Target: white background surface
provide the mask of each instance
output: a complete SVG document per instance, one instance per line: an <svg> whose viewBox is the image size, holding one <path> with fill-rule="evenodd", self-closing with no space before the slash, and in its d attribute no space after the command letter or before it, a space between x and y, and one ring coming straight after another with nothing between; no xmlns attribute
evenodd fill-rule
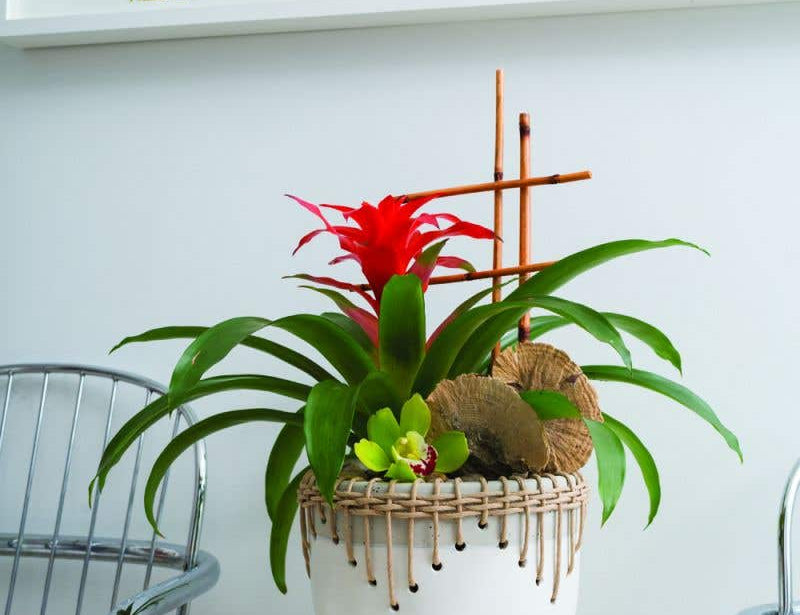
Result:
<svg viewBox="0 0 800 615"><path fill-rule="evenodd" d="M743 441L747 463L741 467L712 430L687 413L649 393L602 386L603 408L636 427L661 464L665 503L655 525L643 533L647 499L634 468L617 514L600 532L596 500L583 559L582 615L727 613L774 598L774 527L777 497L797 450L799 420L794 408L795 354L800 335L796 317L797 142L800 135L800 5L770 6L190 41L26 52L0 48L0 204L2 208L0 361L67 360L114 365L166 380L181 344L132 348L108 358L105 351L121 337L156 325L209 323L238 314L276 315L328 306L279 276L296 271L322 272L334 246L322 239L291 259L293 242L316 222L280 195L290 190L311 199L341 202L491 178L493 68L506 67L508 116L527 109L534 119L534 171L544 174L592 168L596 179L579 184L535 190L535 254L547 259L613 238L679 236L701 242L713 252L711 260L687 250L663 251L608 265L569 285L562 295L646 318L665 329L683 352L686 383L704 394ZM204 543L223 563L222 581L193 613L311 612L298 546L290 550L289 597L280 597L267 575L262 485L264 457L274 430L262 426L237 429L210 439L211 488ZM562 332L555 340L582 363L613 361L613 355L576 332ZM491 199L484 195L440 204L471 219L488 222ZM473 287L430 290L430 319L438 322L447 307ZM227 363L227 371L272 370L271 362L244 351ZM459 251L485 267L490 247L460 245ZM635 362L646 368L660 367L643 347L633 346ZM202 415L231 406L220 400L196 405ZM513 120L506 134L510 161L515 150Z"/></svg>

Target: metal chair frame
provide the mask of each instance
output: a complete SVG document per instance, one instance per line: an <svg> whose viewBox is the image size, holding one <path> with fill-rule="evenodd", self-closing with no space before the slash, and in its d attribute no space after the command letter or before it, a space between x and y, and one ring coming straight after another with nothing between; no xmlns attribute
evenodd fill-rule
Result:
<svg viewBox="0 0 800 615"><path fill-rule="evenodd" d="M800 461L797 461L792 470L787 481L781 502L778 519L777 534L778 560L778 603L752 607L743 611L739 615L792 615L800 613L800 604L794 601L793 589L792 556L791 550L792 540L792 530L798 493L800 489Z"/></svg>
<svg viewBox="0 0 800 615"><path fill-rule="evenodd" d="M91 377L110 380L112 384L106 419L103 449L108 442L119 382L139 387L146 391L146 404L155 395L166 395L166 389L157 382L129 373L85 365L41 363L0 366L0 377L7 376L6 387L0 409L0 456L2 450L15 376L22 374L42 374L42 382L25 491L18 531L13 534L0 534L0 556L13 557L11 576L3 615L10 615L20 560L24 556L47 558L48 562L40 613L46 615L55 559L80 559L83 563L75 614L81 615L89 564L93 560L117 562L110 613L114 615L159 615L175 610L181 615L187 615L190 602L213 586L219 577L219 564L214 556L198 548L207 486L205 444L201 441L194 445L195 476L188 538L185 546L158 542L154 531L149 540L131 540L128 536L142 453L142 436L138 439L126 512L121 539L96 538L93 533L102 495L96 490L87 536L61 536L60 527L70 473L73 449L86 378ZM54 529L52 535L25 535L25 528L37 461L40 436L50 374L77 374L79 380ZM118 592L124 563L146 565L145 579L142 591L126 599L118 600ZM195 414L184 404L175 413L172 435L178 434L181 419L189 426L196 422ZM181 570L181 574L150 587L153 566ZM164 478L157 503L156 520L161 516L169 478L168 473Z"/></svg>

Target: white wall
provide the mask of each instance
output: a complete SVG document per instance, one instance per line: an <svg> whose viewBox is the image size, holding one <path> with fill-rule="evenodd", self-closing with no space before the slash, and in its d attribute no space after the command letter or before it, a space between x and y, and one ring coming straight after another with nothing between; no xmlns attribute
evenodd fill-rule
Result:
<svg viewBox="0 0 800 615"><path fill-rule="evenodd" d="M290 190L312 200L343 202L491 177L493 68L506 68L508 116L526 108L534 120L534 169L542 174L592 168L596 178L580 185L539 188L534 194L536 255L548 259L612 238L681 236L700 242L714 252L711 260L686 250L652 253L594 271L565 290L566 296L648 318L668 331L684 354L685 382L705 395L742 440L747 462L741 467L714 432L688 413L645 392L601 386L603 407L637 428L661 464L665 503L655 524L643 533L647 498L634 468L616 516L600 531L596 502L583 562L582 613L727 613L774 598L774 527L777 498L797 449L800 420L794 406L795 358L800 336L797 317L797 143L800 136L800 5L647 13L28 51L0 49L0 199L2 205L0 361L67 360L117 366L165 380L181 344L131 348L109 358L105 351L122 336L157 325L210 323L238 314L274 316L326 305L279 277L294 271L321 271L334 246L324 240L291 259L293 243L315 221L280 195ZM222 560L223 579L210 596L197 603L195 613L311 612L298 548L290 549L289 597L280 597L267 576L262 488L264 455L275 431L258 425L219 435L209 441L212 484L204 543ZM580 362L613 361L612 354L575 332L564 332L555 339ZM490 199L474 197L443 204L474 220L488 221ZM450 287L429 291L432 320L468 288ZM244 351L229 361L227 371L280 369ZM644 348L634 345L635 359L643 368L659 367ZM460 249L485 266L488 245ZM219 402L198 404L201 415L227 407ZM514 126L508 126L508 156L513 159Z"/></svg>

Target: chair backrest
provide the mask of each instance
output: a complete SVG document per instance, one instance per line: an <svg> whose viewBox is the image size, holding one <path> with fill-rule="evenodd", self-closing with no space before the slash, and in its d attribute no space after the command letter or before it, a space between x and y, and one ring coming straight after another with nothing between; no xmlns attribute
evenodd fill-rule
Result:
<svg viewBox="0 0 800 615"><path fill-rule="evenodd" d="M10 615L21 584L35 587L36 596L15 607L22 613L32 613L34 606L44 615L50 602L57 600L58 612L83 613L99 591L106 594L102 602L112 608L126 596L125 591L134 593L157 581L159 567L190 570L196 562L206 486L205 448L202 441L195 445L192 463L172 471L190 474L191 478L182 482L191 488L187 540L179 546L162 542L145 522L137 491L147 453L157 453L182 427L196 422L192 410L183 405L167 420L170 428L150 431L139 439L111 474L102 495L95 488L93 508L88 508L87 488L103 448L122 422L166 391L159 384L131 374L81 365L43 364L0 365L0 557L7 564L8 592L3 605L2 571L0 567L0 605L3 615ZM163 531L165 524L185 526L185 514L165 514L168 480L166 475L157 498L156 518ZM62 594L52 601L56 560L72 560L72 564L60 564L72 606L67 609ZM132 575L140 577L130 582L127 563L141 564ZM26 563L36 557L41 570L34 572ZM94 559L110 562L112 566L89 566ZM103 580L91 577L101 568L106 571Z"/></svg>

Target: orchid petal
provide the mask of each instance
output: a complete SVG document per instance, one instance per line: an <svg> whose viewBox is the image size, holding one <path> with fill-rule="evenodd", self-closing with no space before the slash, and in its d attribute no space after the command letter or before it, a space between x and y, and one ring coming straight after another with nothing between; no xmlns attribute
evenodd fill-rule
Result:
<svg viewBox="0 0 800 615"><path fill-rule="evenodd" d="M401 435L400 427L392 411L388 408L383 408L374 414L368 419L367 426L367 432L370 440L377 443L387 454L391 454L392 449L395 442Z"/></svg>
<svg viewBox="0 0 800 615"><path fill-rule="evenodd" d="M431 414L427 404L419 394L415 394L402 406L399 426L401 432L415 432L424 437L427 433L431 423Z"/></svg>
<svg viewBox="0 0 800 615"><path fill-rule="evenodd" d="M375 442L366 439L362 439L354 445L354 451L359 460L369 469L376 472L381 472L387 470L392 463L386 452Z"/></svg>
<svg viewBox="0 0 800 615"><path fill-rule="evenodd" d="M469 456L469 449L465 434L459 431L449 431L440 435L432 444L438 454L435 469L436 472L449 473L456 471L465 463Z"/></svg>
<svg viewBox="0 0 800 615"><path fill-rule="evenodd" d="M405 482L413 482L418 478L411 469L407 462L401 460L393 463L391 465L386 473L387 478Z"/></svg>

